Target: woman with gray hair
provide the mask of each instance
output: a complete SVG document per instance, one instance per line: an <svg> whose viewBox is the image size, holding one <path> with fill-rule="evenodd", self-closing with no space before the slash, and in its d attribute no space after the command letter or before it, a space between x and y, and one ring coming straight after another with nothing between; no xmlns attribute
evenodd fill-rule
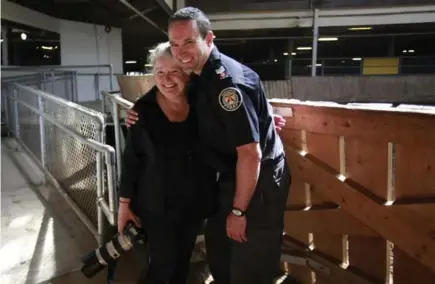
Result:
<svg viewBox="0 0 435 284"><path fill-rule="evenodd" d="M122 233L124 226L131 220L144 229L148 237L148 244L150 256L150 265L144 277L137 283L186 283L191 255L197 236L205 219L215 208L213 194L216 183L216 172L207 166L200 154L198 137L194 112L190 111L188 91L189 76L182 71L171 55L169 42L158 44L148 60L153 67L153 77L156 85L134 104L133 108L140 118L136 124L131 126L127 136L121 176L118 222L118 231Z"/></svg>

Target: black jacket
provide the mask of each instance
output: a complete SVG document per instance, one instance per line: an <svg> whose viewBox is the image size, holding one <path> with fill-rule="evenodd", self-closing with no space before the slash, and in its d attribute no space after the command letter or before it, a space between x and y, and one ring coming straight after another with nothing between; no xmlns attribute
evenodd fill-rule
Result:
<svg viewBox="0 0 435 284"><path fill-rule="evenodd" d="M120 189L120 197L131 198L132 210L141 218L142 214L163 215L168 214L167 202L169 189L167 184L173 177L167 175L166 168L171 161L167 154L175 150L167 146L167 141L171 141L171 132L165 131L165 127L171 123L162 118L162 112L156 100L157 87L156 86L135 103L134 109L139 114L139 119L135 125L131 126L128 132L123 156ZM184 165L192 169L190 173L178 178L183 180L182 184L190 184L189 188L181 188L176 190L191 191L192 196L185 205L190 211L190 215L203 218L212 213L216 208L216 171L205 165L196 129L196 117L191 109L188 119L194 128L188 127L193 132L188 136L192 138L192 143Z"/></svg>

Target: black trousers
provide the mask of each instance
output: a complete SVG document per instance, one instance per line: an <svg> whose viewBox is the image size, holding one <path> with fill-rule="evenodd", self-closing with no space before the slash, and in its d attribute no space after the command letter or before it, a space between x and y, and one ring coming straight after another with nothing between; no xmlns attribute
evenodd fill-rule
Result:
<svg viewBox="0 0 435 284"><path fill-rule="evenodd" d="M137 282L139 284L182 284L186 283L189 272L190 260L197 236L201 230L204 220L182 221L178 218L164 217L153 217L149 216L141 219L143 226L148 236L148 247L150 264L148 269L144 270Z"/></svg>
<svg viewBox="0 0 435 284"><path fill-rule="evenodd" d="M256 189L247 211L247 242L241 243L231 240L226 233L226 219L232 207L235 190L235 178L221 176L219 180L219 210L215 215L208 219L205 231L205 235L207 254L210 270L214 279L217 284L272 284L279 270L282 240L284 212L291 182L290 172L285 158L271 164L262 165Z"/></svg>

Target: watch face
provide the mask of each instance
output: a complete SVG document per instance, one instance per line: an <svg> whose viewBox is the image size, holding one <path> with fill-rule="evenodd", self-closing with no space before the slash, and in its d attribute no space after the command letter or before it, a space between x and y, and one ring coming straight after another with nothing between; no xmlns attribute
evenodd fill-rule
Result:
<svg viewBox="0 0 435 284"><path fill-rule="evenodd" d="M233 208L232 213L237 216L242 216L243 213L239 210L238 209L234 209Z"/></svg>

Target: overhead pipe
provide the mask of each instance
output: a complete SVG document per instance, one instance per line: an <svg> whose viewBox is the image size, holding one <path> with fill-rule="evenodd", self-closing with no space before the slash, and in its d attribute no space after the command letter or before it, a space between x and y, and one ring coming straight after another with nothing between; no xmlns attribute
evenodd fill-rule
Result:
<svg viewBox="0 0 435 284"><path fill-rule="evenodd" d="M125 0L119 0L120 4L121 3L128 8L134 12L139 16L142 18L154 27L162 32L166 35L167 35L167 32L163 29L161 28L155 23L150 19L147 17L137 9Z"/></svg>

